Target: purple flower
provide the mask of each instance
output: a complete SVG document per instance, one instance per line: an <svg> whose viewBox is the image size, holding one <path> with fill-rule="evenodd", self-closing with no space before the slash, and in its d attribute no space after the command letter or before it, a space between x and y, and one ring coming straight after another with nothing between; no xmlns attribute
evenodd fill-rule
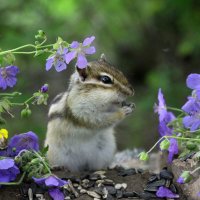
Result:
<svg viewBox="0 0 200 200"><path fill-rule="evenodd" d="M59 72L67 68L67 64L65 62L65 57L68 51L68 49L67 48L61 49L63 48L59 48L55 54L49 57L46 61L46 70L49 71L52 67L53 65L58 73Z"/></svg>
<svg viewBox="0 0 200 200"><path fill-rule="evenodd" d="M186 83L188 88L195 90L199 90L200 88L200 74L190 74L187 78Z"/></svg>
<svg viewBox="0 0 200 200"><path fill-rule="evenodd" d="M13 136L10 140L8 144L8 151L10 155L10 156L14 156L18 155L18 153L22 150L26 149L27 150L33 150L37 151L39 150L38 137L36 134L31 131L17 135Z"/></svg>
<svg viewBox="0 0 200 200"><path fill-rule="evenodd" d="M172 129L167 126L166 122L163 121L159 123L158 130L161 136L168 136L172 135Z"/></svg>
<svg viewBox="0 0 200 200"><path fill-rule="evenodd" d="M53 188L49 189L49 194L53 199L54 200L64 200L64 194L57 188Z"/></svg>
<svg viewBox="0 0 200 200"><path fill-rule="evenodd" d="M157 113L158 113L159 117L159 121L163 121L167 113L167 110L165 101L164 96L161 90L161 88L159 88L158 95L158 106L156 103L154 107L154 112Z"/></svg>
<svg viewBox="0 0 200 200"><path fill-rule="evenodd" d="M46 93L48 90L48 84L44 84L41 88L40 90L42 93Z"/></svg>
<svg viewBox="0 0 200 200"><path fill-rule="evenodd" d="M179 177L177 180L177 183L182 184L186 183L185 182L183 177Z"/></svg>
<svg viewBox="0 0 200 200"><path fill-rule="evenodd" d="M173 159L174 155L178 154L178 143L176 139L172 138L170 140L170 145L168 149L169 154L168 155L168 162L171 163Z"/></svg>
<svg viewBox="0 0 200 200"><path fill-rule="evenodd" d="M19 72L19 68L16 66L8 66L4 68L0 68L0 89L1 87L4 91L7 87L12 87L16 84L17 80L16 76Z"/></svg>
<svg viewBox="0 0 200 200"><path fill-rule="evenodd" d="M200 126L200 111L198 112L191 114L193 115L185 116L183 119L183 125L186 127L184 128L188 128L192 131L193 131L197 130Z"/></svg>
<svg viewBox="0 0 200 200"><path fill-rule="evenodd" d="M174 194L172 191L167 188L163 186L159 187L159 188L157 192L156 191L156 196L158 197L165 198L163 197L170 198L179 198L179 195L178 194Z"/></svg>
<svg viewBox="0 0 200 200"><path fill-rule="evenodd" d="M9 158L5 158L5 159L0 160L0 182L9 182L15 180L17 176L20 172L18 167L15 164L13 159Z"/></svg>
<svg viewBox="0 0 200 200"><path fill-rule="evenodd" d="M82 42L84 43L80 43L76 41L73 41L70 46L71 48L70 52L66 54L65 59L66 59L66 63L69 64L69 62L77 57L77 61L76 64L78 68L82 69L87 67L87 62L86 55L89 54L94 54L96 51L94 46L90 46L93 41L94 41L95 37L93 36L89 37L88 37Z"/></svg>
<svg viewBox="0 0 200 200"><path fill-rule="evenodd" d="M52 187L49 189L49 193L51 197L55 200L63 200L64 198L64 196L62 192L57 188L55 187L61 187L66 184L68 183L68 182L61 179L60 179L54 175L50 175L42 178L37 178L33 177L33 180L39 185L43 186Z"/></svg>
<svg viewBox="0 0 200 200"><path fill-rule="evenodd" d="M197 196L200 197L200 192L199 193L198 191Z"/></svg>
<svg viewBox="0 0 200 200"><path fill-rule="evenodd" d="M39 185L41 185L49 187L60 187L68 183L66 182L68 181L65 181L61 179L60 179L57 177L53 175L52 175L45 177L41 178L37 178L33 177L33 179L35 182L36 183Z"/></svg>
<svg viewBox="0 0 200 200"><path fill-rule="evenodd" d="M154 107L154 112L157 113L158 113L159 117L159 121L161 122L163 121L167 123L168 123L175 119L175 117L173 113L172 112L168 112L163 93L162 93L161 89L159 89L158 94L158 106L156 103Z"/></svg>
<svg viewBox="0 0 200 200"><path fill-rule="evenodd" d="M200 110L200 101L195 94L197 92L193 91L193 95L188 97L188 101L182 106L182 110L189 114L196 113L194 112L199 112Z"/></svg>

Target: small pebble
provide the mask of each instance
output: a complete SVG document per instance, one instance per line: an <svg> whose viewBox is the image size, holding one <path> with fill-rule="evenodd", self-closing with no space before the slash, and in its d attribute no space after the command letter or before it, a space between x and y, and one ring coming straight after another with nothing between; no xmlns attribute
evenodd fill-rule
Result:
<svg viewBox="0 0 200 200"><path fill-rule="evenodd" d="M116 197L118 199L122 198L123 196L123 192L121 190L117 190Z"/></svg>
<svg viewBox="0 0 200 200"><path fill-rule="evenodd" d="M114 195L115 195L117 191L115 187L111 186L106 186L106 188L109 194Z"/></svg>
<svg viewBox="0 0 200 200"><path fill-rule="evenodd" d="M121 170L118 174L120 176L128 176L136 174L136 170L133 168L129 169L125 169Z"/></svg>
<svg viewBox="0 0 200 200"><path fill-rule="evenodd" d="M134 197L138 197L136 193L134 192L124 192L123 195L124 198Z"/></svg>

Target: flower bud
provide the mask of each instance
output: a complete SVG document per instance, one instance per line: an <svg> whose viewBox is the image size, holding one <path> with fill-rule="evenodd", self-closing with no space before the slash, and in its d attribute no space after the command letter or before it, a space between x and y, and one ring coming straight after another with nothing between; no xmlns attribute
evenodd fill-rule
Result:
<svg viewBox="0 0 200 200"><path fill-rule="evenodd" d="M160 144L160 149L163 150L167 150L169 148L170 142L168 139L163 140Z"/></svg>
<svg viewBox="0 0 200 200"><path fill-rule="evenodd" d="M44 84L41 88L40 90L42 93L46 93L48 90L48 84Z"/></svg>
<svg viewBox="0 0 200 200"><path fill-rule="evenodd" d="M30 109L28 108L26 108L22 110L21 113L21 117L24 118L29 117L31 114L32 113Z"/></svg>
<svg viewBox="0 0 200 200"><path fill-rule="evenodd" d="M177 181L179 184L183 184L189 182L191 179L192 178L190 172L188 171L184 171L177 180Z"/></svg>
<svg viewBox="0 0 200 200"><path fill-rule="evenodd" d="M147 161L149 158L149 157L148 153L144 152L141 152L139 155L139 159L143 161Z"/></svg>

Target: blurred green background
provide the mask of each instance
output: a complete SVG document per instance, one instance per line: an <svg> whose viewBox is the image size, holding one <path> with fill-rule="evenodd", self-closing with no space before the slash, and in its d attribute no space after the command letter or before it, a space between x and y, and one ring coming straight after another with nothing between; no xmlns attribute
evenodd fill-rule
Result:
<svg viewBox="0 0 200 200"><path fill-rule="evenodd" d="M165 95L168 105L176 107L182 106L190 92L185 85L185 79L189 73L200 73L200 0L194 0L105 0L33 0L1 0L0 5L0 48L4 50L14 48L29 43L34 43L34 36L38 29L42 29L47 33L48 41L54 43L58 35L69 42L75 40L82 41L86 36L96 35L95 45L98 52L89 58L89 60L97 59L104 52L108 60L124 72L134 87L135 91L134 101L136 105L136 109L134 113L120 124L116 129L119 149L138 147L149 148L157 139L159 135L157 129L158 122L156 114L153 111L153 106L157 99L157 92L159 87L161 87ZM56 94L66 90L69 81L69 77L75 67L71 64L66 71L59 73L54 70L47 72L45 70L45 61L47 54L34 58L31 56L17 56L16 65L20 67L20 73L16 88L7 90L8 91L18 90L24 93L23 97L18 98L16 101L21 101L27 98L43 84L47 82L50 86L49 95L50 93L49 103ZM35 131L41 138L41 144L45 137L47 118L48 106L32 106L33 114L30 118L23 120L20 117L20 107L14 110L15 118L8 120L6 127L11 134L26 132L30 130Z"/></svg>

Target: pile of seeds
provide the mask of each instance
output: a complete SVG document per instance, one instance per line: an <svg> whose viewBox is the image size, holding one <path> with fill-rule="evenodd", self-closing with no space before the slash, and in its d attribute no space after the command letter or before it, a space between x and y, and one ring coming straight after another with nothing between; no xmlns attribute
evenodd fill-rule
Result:
<svg viewBox="0 0 200 200"><path fill-rule="evenodd" d="M148 180L146 187L144 189L144 193L140 194L140 197L144 199L149 199L156 198L156 193L159 187L163 186L169 188L172 192L176 194L177 192L177 190L174 184L173 183L173 178L174 178L173 174L169 171L168 172L167 168L163 168L159 174L152 174Z"/></svg>
<svg viewBox="0 0 200 200"><path fill-rule="evenodd" d="M116 168L114 173L118 178L114 180L127 180L126 178L133 181L136 176L140 177L144 177L145 179L142 185L145 186L144 191L142 186L140 191L133 191L134 189L127 185L126 181L122 182L116 182L112 180L112 176L107 177L107 171L97 171L93 173L86 172L76 175L69 173L62 178L68 181L68 184L65 185L63 190L65 199L91 199L95 200L102 199L110 200L119 199L145 199L147 200L160 199L156 197L156 192L160 186L164 186L170 189L173 193L177 193L177 188L172 184L173 178L173 174L165 168L158 174L153 174L149 177L149 172L148 176L144 176L143 170ZM33 183L27 187L22 186L21 194L24 198L21 199L31 200L34 199L40 200L44 199L47 200L51 198L48 197L47 188L42 188ZM146 180L147 182L146 186L145 184ZM147 180L148 177L150 178Z"/></svg>
<svg viewBox="0 0 200 200"><path fill-rule="evenodd" d="M65 195L68 196L66 199L73 199L78 197L83 194L86 194L91 197L95 200L100 199L104 199L109 200L134 197L139 197L137 193L133 191L129 192L125 189L127 189L127 184L125 183L116 183L112 180L107 178L106 175L106 171L97 171L91 174L85 174L80 177L81 178L72 177L68 177L69 184L65 186ZM136 170L135 169L131 169L125 170L118 169L118 175L121 176L128 176L136 174Z"/></svg>

